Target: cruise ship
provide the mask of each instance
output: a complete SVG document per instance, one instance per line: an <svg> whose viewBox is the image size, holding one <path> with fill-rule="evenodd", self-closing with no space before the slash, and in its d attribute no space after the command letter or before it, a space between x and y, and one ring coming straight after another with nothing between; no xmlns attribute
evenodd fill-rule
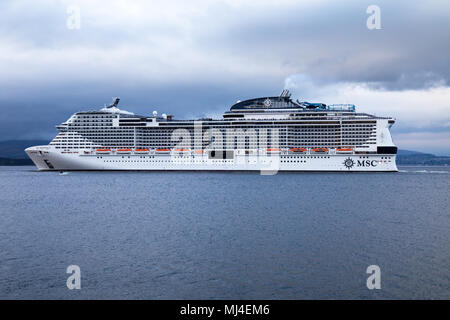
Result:
<svg viewBox="0 0 450 320"><path fill-rule="evenodd" d="M283 90L280 95L238 101L218 119L206 118L195 120L176 120L173 115L160 114L156 110L149 116L138 115L118 108L119 98L114 99L112 104L95 111L76 112L66 121L57 126L59 132L49 145L28 147L25 151L40 171L101 170L137 170L162 171L181 170L204 171L259 171L264 174L272 174L281 171L396 172L396 149L389 130L396 120L391 117L383 117L357 112L355 105L345 104L330 105L294 100L288 90Z"/></svg>

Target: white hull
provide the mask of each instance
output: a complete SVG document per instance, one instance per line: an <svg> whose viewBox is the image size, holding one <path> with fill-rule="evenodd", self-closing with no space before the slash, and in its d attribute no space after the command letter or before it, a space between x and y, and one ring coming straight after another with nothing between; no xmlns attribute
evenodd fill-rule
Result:
<svg viewBox="0 0 450 320"><path fill-rule="evenodd" d="M174 170L193 171L259 171L266 172L289 171L335 171L348 172L353 171L376 172L394 172L398 171L395 160L395 155L369 154L286 154L234 155L234 159L220 160L209 159L207 154L199 155L190 154L181 156L170 154L87 154L83 152L64 153L49 146L29 147L26 152L40 171L93 170L131 170L154 171L170 171Z"/></svg>

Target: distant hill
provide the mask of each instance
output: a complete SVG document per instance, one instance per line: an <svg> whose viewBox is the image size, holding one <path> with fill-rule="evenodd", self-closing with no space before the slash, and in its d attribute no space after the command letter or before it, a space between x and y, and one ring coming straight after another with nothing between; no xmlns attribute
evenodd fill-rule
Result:
<svg viewBox="0 0 450 320"><path fill-rule="evenodd" d="M416 151L405 150L399 149L398 151L398 155L405 156L415 155L422 154L422 155L427 153L423 153Z"/></svg>
<svg viewBox="0 0 450 320"><path fill-rule="evenodd" d="M10 140L8 141L0 141L0 165L31 165L33 164L24 151L27 147L39 145L47 145L50 141L42 140ZM397 165L441 165L445 166L450 165L450 157L438 156L431 154L407 150L399 150L397 157Z"/></svg>
<svg viewBox="0 0 450 320"><path fill-rule="evenodd" d="M0 158L15 159L28 159L28 157L24 151L27 147L39 145L46 145L50 142L46 140L11 140L7 141L0 141Z"/></svg>
<svg viewBox="0 0 450 320"><path fill-rule="evenodd" d="M432 154L418 152L414 151L404 150L399 150L397 156L397 164L400 165L441 165L447 166L445 165L450 165L450 157L441 156L437 156Z"/></svg>
<svg viewBox="0 0 450 320"><path fill-rule="evenodd" d="M33 163L30 158L26 159L14 159L4 158L0 158L0 166L16 166L29 165L33 165Z"/></svg>

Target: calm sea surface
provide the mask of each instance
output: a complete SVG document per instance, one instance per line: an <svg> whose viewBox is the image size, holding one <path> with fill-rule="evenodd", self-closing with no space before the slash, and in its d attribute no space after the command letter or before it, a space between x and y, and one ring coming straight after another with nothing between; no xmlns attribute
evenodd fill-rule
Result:
<svg viewBox="0 0 450 320"><path fill-rule="evenodd" d="M0 167L0 299L78 299L82 298L105 299L309 299L450 298L450 167L403 167L399 173L297 173L286 173L269 176L247 173L195 173L71 172L65 176L54 172L38 172L32 167ZM377 264L381 269L381 290L367 290L366 267ZM68 290L66 269L70 264L81 267L81 290Z"/></svg>

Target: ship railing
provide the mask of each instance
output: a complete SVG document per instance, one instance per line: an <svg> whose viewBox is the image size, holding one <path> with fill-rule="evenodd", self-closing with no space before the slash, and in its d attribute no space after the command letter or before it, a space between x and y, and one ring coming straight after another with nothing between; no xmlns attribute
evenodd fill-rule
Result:
<svg viewBox="0 0 450 320"><path fill-rule="evenodd" d="M352 104L330 104L332 105L327 105L326 109L332 111L354 111L356 110L356 106Z"/></svg>
<svg viewBox="0 0 450 320"><path fill-rule="evenodd" d="M330 147L322 146L314 146L312 147L276 147L249 149L233 149L235 154L240 156L244 155L248 156L253 155L281 154L286 155L318 155L326 153L327 154L355 154L355 148L351 146ZM199 156L204 156L208 155L208 152L216 149L202 148L197 149L193 148L144 148L149 150L145 153L134 150L139 148L131 148L131 153L125 153L117 152L116 148L105 148L104 149L110 149L110 152L104 152L113 155L141 155L141 156L158 154L163 155L188 156L186 155ZM88 150L90 151L85 150L81 153L86 155L90 154L94 155L102 152L104 150L96 150L104 148L95 148ZM163 152L157 152L157 149L169 149L169 151ZM326 152L315 151L314 149L327 149Z"/></svg>

